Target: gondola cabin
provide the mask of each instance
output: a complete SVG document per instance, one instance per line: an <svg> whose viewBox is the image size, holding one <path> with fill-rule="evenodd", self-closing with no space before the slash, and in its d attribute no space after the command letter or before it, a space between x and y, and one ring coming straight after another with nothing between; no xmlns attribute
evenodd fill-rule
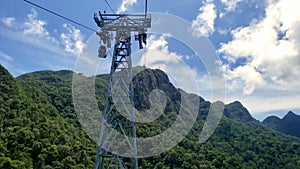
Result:
<svg viewBox="0 0 300 169"><path fill-rule="evenodd" d="M98 50L98 57L101 58L106 58L107 56L107 51L106 46L102 45L101 45Z"/></svg>

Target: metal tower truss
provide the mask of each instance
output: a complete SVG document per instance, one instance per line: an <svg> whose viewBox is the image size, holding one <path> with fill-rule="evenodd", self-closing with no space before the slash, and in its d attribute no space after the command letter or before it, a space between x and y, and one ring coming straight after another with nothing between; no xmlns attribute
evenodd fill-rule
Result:
<svg viewBox="0 0 300 169"><path fill-rule="evenodd" d="M94 20L101 29L101 31L97 33L108 49L111 43L111 36L114 32L115 37L114 44L114 48L109 81L106 97L105 107L103 113L103 117L100 132L97 152L94 169L115 168L131 168L138 169L136 138L136 132L133 97L133 85L131 84L132 76L131 44L131 37L132 33L138 34L134 37L139 43L141 49L146 43L147 34L146 36L147 28L150 28L151 24L151 16L146 14L142 15L110 14L101 14L99 11L100 19L95 13ZM126 166L123 157L114 152L115 151L110 148L117 145L111 145L112 140L116 139L116 135L111 131L113 130L118 131L119 134L123 135L126 141L118 146L126 144L125 148L130 148L130 158L126 159L126 163L132 167ZM101 52L99 47L99 53Z"/></svg>

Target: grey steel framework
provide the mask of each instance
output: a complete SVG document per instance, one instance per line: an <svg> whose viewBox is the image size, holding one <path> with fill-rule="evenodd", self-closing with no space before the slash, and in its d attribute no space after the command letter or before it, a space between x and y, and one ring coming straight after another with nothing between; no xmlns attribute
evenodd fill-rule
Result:
<svg viewBox="0 0 300 169"><path fill-rule="evenodd" d="M111 66L110 75L105 105L99 138L98 146L94 169L115 168L131 168L138 169L136 139L136 131L133 100L133 87L131 83L132 75L131 44L131 35L135 32L135 38L139 43L140 48L141 50L146 43L147 36L146 32L148 27L149 29L151 25L151 17L147 14L136 15L118 14L101 14L99 11L99 16L95 14L94 19L97 24L102 30L96 33L99 35L104 45L100 46L99 51L99 57L105 58L107 54L103 55L103 49L106 53L106 47L110 49L112 41L112 35L115 35L113 56ZM130 167L126 166L121 156L112 152L111 147L110 140L113 140L115 136L112 132L112 128L125 136L126 141L130 148L130 155L131 159L129 162ZM121 114L126 116L127 120L117 120L116 115ZM127 126L124 130L123 126Z"/></svg>

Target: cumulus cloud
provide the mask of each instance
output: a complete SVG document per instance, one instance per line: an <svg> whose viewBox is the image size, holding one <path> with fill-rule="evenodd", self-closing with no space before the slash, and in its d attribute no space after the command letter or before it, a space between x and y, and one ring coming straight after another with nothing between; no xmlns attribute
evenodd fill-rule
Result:
<svg viewBox="0 0 300 169"><path fill-rule="evenodd" d="M157 38L157 37L153 35L148 39L147 50L143 57L147 57L147 66L152 67L154 67L162 64L163 63L167 64L168 63L177 63L181 60L181 56L180 56L173 52L170 52L168 47L168 43L165 36L164 35ZM144 60L145 59L141 59L140 63L138 64L142 65ZM167 66L162 66L165 67Z"/></svg>
<svg viewBox="0 0 300 169"><path fill-rule="evenodd" d="M19 31L22 31L22 34L27 37L26 38L29 42L34 43L38 45L42 42L40 41L48 41L53 44L56 45L60 43L55 39L55 38L51 36L49 32L46 28L47 22L44 20L38 19L38 14L36 10L32 8L31 11L32 12L28 14L26 19L24 23L18 24L20 25L15 28Z"/></svg>
<svg viewBox="0 0 300 169"><path fill-rule="evenodd" d="M195 70L191 69L183 60L184 56L179 55L175 52L171 52L169 49L169 44L167 40L168 35L157 36L151 35L148 40L146 52L143 55L140 61L139 65L144 65L146 59L146 66L153 69L158 68L162 70L167 73L172 83L177 87L183 89L188 92L199 93L198 89L196 86L196 74Z"/></svg>
<svg viewBox="0 0 300 169"><path fill-rule="evenodd" d="M29 13L25 19L25 21L21 23L17 23L15 17L5 17L1 19L2 23L7 27L8 27L12 30L22 31L23 34L26 35L30 36L46 38L50 38L49 33L46 29L45 27L47 24L48 23L44 20L38 19L38 14L36 10L32 8L30 13Z"/></svg>
<svg viewBox="0 0 300 169"><path fill-rule="evenodd" d="M227 43L222 44L219 52L224 55L225 58L231 62L226 69L227 73L231 80L239 80L243 81L245 86L244 90L244 94L251 94L256 88L265 84L278 86L284 89L291 89L291 86L296 86L300 84L299 78L300 72L300 9L299 11L300 1L288 0L269 0L268 5L265 11L265 17L259 20L254 19L250 25L245 27L240 27L230 32L232 33L233 40ZM234 67L230 66L230 64L236 64L241 57L247 60L245 64Z"/></svg>
<svg viewBox="0 0 300 169"><path fill-rule="evenodd" d="M228 73L225 75L227 80L233 80L234 82L228 89L232 91L237 91L235 90L241 86L242 86L244 94L249 95L253 93L255 89L255 86L262 86L266 83L262 75L258 72L256 70L252 65L244 65L246 66L241 66L237 67L234 71L231 71L228 66L223 66L224 71ZM244 84L242 83L240 82L244 82Z"/></svg>
<svg viewBox="0 0 300 169"><path fill-rule="evenodd" d="M49 36L49 32L45 29L45 25L47 25L47 23L46 21L37 19L38 14L37 13L34 9L31 9L31 13L27 15L27 20L24 24L24 34L32 35L36 35L42 37L47 37Z"/></svg>
<svg viewBox="0 0 300 169"><path fill-rule="evenodd" d="M15 18L13 17L4 17L6 18L2 18L2 20L1 20L4 25L8 27L13 27L15 24Z"/></svg>
<svg viewBox="0 0 300 169"><path fill-rule="evenodd" d="M63 43L65 48L64 49L65 51L73 54L77 56L78 56L82 53L84 46L83 37L80 30L75 28L74 26L68 24L64 24L63 26L67 32L65 33L61 33L60 37L61 37Z"/></svg>
<svg viewBox="0 0 300 169"><path fill-rule="evenodd" d="M203 6L199 8L199 14L196 18L192 23L192 29L194 30L194 34L198 36L208 36L212 34L215 30L214 24L217 16L216 8L214 4L210 1L207 1Z"/></svg>
<svg viewBox="0 0 300 169"><path fill-rule="evenodd" d="M118 8L118 13L122 13L127 11L128 9L129 8L133 6L133 5L137 3L137 0L122 0L121 6Z"/></svg>

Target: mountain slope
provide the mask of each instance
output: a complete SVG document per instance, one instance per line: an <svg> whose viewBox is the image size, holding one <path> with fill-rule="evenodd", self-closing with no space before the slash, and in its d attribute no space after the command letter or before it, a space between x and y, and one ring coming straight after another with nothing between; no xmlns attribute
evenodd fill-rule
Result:
<svg viewBox="0 0 300 169"><path fill-rule="evenodd" d="M169 151L153 157L139 159L139 168L156 168L179 169L184 168L188 169L205 168L298 168L300 159L300 144L299 140L293 137L285 136L254 120L249 113L240 103L236 102L226 106L225 117L224 115L215 132L206 143L199 144L199 136L208 113L209 109L211 103L201 98L199 108L198 117L193 127L185 139ZM67 161L62 161L60 157L54 155L50 156L40 155L44 158L49 157L52 161L45 161L44 165L54 168L60 165L73 165L79 168L91 168L93 159L95 155L95 144L92 144L90 140L86 138L77 121L74 109L72 105L72 95L71 72L65 74L60 72L47 71L47 73L43 72L30 73L19 77L13 83L21 83L24 87L19 90L26 91L26 99L31 100L30 104L38 104L43 110L38 109L31 112L47 119L44 123L37 120L29 126L42 130L44 124L48 128L53 128L55 124L60 125L54 129L59 131L59 133L68 133L67 139L72 150L68 151L71 157L71 162ZM135 102L138 108L143 108L141 104L141 100L148 99L148 95L151 89L158 88L165 91L168 102L167 110L156 120L148 124L141 124L137 126L138 135L142 137L153 136L167 130L174 122L177 116L178 107L180 99L179 90L172 85L166 75L161 70L153 70L147 69L136 78L136 89ZM96 77L96 94L100 111L103 108L108 75L101 75ZM42 142L43 147L44 142L49 143L53 147L58 146L61 142L53 140L53 131L49 129L46 133L43 138L35 136L27 140ZM12 160L24 161L23 158L33 157L29 150L17 157L15 157L10 154L5 154L4 158L15 158ZM10 141L0 138L0 144L8 144ZM81 164L77 159L82 159L81 151L85 151L84 159ZM49 148L44 148L42 152L54 152ZM76 149L72 148L74 144L84 145ZM26 117L21 113L22 109L15 110L22 117ZM49 108L45 109L43 104L50 104ZM61 122L60 124L57 124L58 117ZM8 140L16 141L15 137ZM59 107L58 102L64 105ZM34 162L33 168L37 168ZM4 116L8 113L4 111ZM59 150L59 154L63 153ZM61 126L61 124L68 127Z"/></svg>
<svg viewBox="0 0 300 169"><path fill-rule="evenodd" d="M229 104L225 106L224 113L225 116L229 118L239 120L245 122L250 122L255 120L251 115L249 112L240 102L236 101L234 102Z"/></svg>
<svg viewBox="0 0 300 169"><path fill-rule="evenodd" d="M52 104L45 99L45 94L31 86L24 86L15 79L0 65L1 80L0 83L0 98L1 102L0 111L0 129L1 133L0 140L0 168L68 168L75 167L77 168L92 167L93 162L91 154L94 154L94 146L83 131L69 123L63 118Z"/></svg>
<svg viewBox="0 0 300 169"><path fill-rule="evenodd" d="M300 137L300 116L298 115L297 115L291 111L290 111L281 119L275 116L271 116L266 118L263 122L265 125L270 127L274 129L283 133L298 137Z"/></svg>

